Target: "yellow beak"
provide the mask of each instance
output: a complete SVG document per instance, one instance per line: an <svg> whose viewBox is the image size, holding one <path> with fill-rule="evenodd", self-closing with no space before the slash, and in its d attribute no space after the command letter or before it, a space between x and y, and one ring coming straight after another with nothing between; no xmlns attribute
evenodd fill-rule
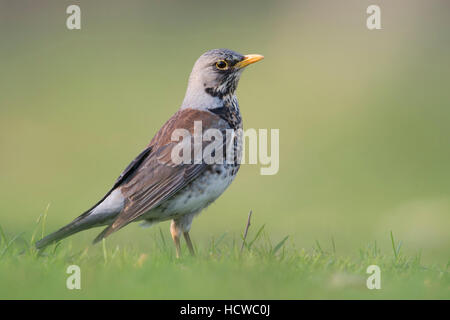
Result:
<svg viewBox="0 0 450 320"><path fill-rule="evenodd" d="M242 68L259 61L263 59L264 57L264 56L257 54L248 54L250 55L245 55L243 60L239 62L234 66L237 68Z"/></svg>

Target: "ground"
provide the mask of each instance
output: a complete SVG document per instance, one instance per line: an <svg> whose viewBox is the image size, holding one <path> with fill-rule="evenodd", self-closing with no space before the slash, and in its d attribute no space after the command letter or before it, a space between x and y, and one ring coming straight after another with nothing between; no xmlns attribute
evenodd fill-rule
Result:
<svg viewBox="0 0 450 320"><path fill-rule="evenodd" d="M392 235L392 251L382 253L375 242L369 244L354 255L338 255L333 239L327 248L318 242L311 248L297 248L287 237L273 242L262 226L250 231L241 253L242 236L224 234L197 248L197 257L190 257L185 246L182 259L176 259L174 249L170 239L158 228L153 229L151 250L142 253L137 246L110 247L107 240L96 246L87 246L82 250L74 249L70 240L49 247L43 252L37 252L31 244L42 232L37 228L29 240L24 233L9 238L3 230L0 252L0 298L49 299L318 299L448 299L450 295L449 265L422 265L420 255L409 256L403 255L401 246ZM368 290L366 282L369 276L366 272L369 265L378 265L381 271L381 289ZM81 289L69 290L66 285L67 279L73 274L66 271L70 265L80 266Z"/></svg>

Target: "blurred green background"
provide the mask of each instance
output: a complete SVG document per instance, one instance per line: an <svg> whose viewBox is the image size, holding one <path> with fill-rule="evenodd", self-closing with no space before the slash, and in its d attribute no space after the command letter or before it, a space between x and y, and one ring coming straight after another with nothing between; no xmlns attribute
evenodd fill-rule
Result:
<svg viewBox="0 0 450 320"><path fill-rule="evenodd" d="M248 68L242 76L238 93L245 128L280 128L280 170L276 176L260 176L260 165L244 165L230 189L194 221L191 235L198 246L225 232L238 235L244 230L248 212L252 209L255 228L263 224L272 238L281 240L286 234L300 248L313 246L317 240L329 251L332 236L339 254L351 254L375 239L381 248L390 250L389 231L403 242L403 251L414 253L421 251L423 262L447 264L450 257L450 61L450 3L446 1L376 1L381 8L382 30L369 31L366 27L366 7L375 1L225 1L218 3L195 1L1 1L0 6L0 195L0 223L9 235L24 231L31 235L37 218L49 204L47 231L54 230L77 216L103 196L123 169L145 146L159 128L181 105L192 64L204 52L213 48L229 48L242 53L261 53L266 60ZM142 229L136 224L123 229L108 240L111 244L134 245L145 251L158 228ZM81 6L82 30L67 31L65 10L70 3ZM71 240L74 246L85 248L100 230L96 229L76 235ZM168 222L160 226L168 234Z"/></svg>

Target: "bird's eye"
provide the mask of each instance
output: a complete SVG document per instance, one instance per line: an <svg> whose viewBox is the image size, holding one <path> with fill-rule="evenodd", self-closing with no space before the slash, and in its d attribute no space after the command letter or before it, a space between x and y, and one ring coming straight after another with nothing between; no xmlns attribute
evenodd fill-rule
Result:
<svg viewBox="0 0 450 320"><path fill-rule="evenodd" d="M226 70L228 67L228 63L224 60L220 60L215 64L217 69L222 70Z"/></svg>

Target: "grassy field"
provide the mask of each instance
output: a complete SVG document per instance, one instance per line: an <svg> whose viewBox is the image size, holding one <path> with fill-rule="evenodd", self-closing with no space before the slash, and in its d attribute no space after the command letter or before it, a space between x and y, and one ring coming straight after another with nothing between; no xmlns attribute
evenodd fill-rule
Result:
<svg viewBox="0 0 450 320"><path fill-rule="evenodd" d="M158 229L151 233L152 247L144 253L136 247L112 247L104 240L101 245L75 250L70 243L58 243L41 252L36 251L32 243L43 231L44 222L41 228L36 228L29 240L21 233L9 239L1 229L0 262L0 298L39 299L399 299L448 299L450 285L450 265L426 265L422 263L420 254L409 256L402 254L401 242L397 242L391 233L392 252L382 253L376 242L370 243L352 256L339 255L333 238L330 243L319 243L308 249L296 248L287 236L277 242L272 240L264 230L264 225L249 232L244 242L243 236L224 234L197 248L197 254L194 258L186 253L180 259L176 259L171 239L167 239L162 230ZM369 276L366 272L369 265L378 265L381 271L381 288L369 290L365 282ZM81 271L81 288L69 290L66 285L67 278L72 274L66 271L70 265L78 265Z"/></svg>
<svg viewBox="0 0 450 320"><path fill-rule="evenodd" d="M66 30L66 1L0 1L0 225L3 231L0 253L0 298L425 298L450 298L448 267L450 259L450 89L449 1L445 0L377 0L382 10L382 30L369 31L365 25L369 0L325 1L231 1L222 2L81 0L82 30ZM47 214L44 233L40 222L35 240L69 222L99 200L130 161L140 153L163 123L180 107L193 63L206 50L224 47L245 53L262 53L266 58L244 71L237 92L245 129L280 129L280 170L273 176L260 175L261 164L243 165L231 187L193 222L191 235L198 249L198 258L175 261L167 222L145 230L133 223L106 239L106 256L101 245L89 245L100 230L89 230L75 235L38 257L30 243L38 217ZM65 288L66 267L73 262L82 268L82 291L70 291ZM378 264L382 271L382 290L368 290L365 285L367 265ZM250 209L253 213L249 241L265 226L254 244L239 257L241 237ZM274 247L289 236L275 253ZM395 254L390 233L394 235Z"/></svg>

